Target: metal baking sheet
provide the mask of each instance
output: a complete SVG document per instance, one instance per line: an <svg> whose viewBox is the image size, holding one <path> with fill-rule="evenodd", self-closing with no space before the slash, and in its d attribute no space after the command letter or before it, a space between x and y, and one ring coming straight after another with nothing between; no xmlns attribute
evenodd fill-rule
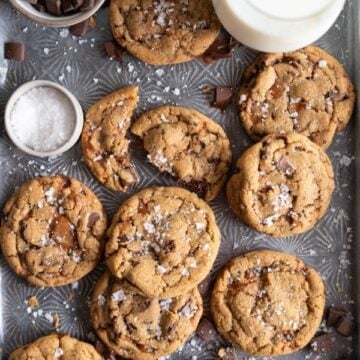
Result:
<svg viewBox="0 0 360 360"><path fill-rule="evenodd" d="M46 79L62 84L75 94L85 110L94 102L109 93L129 84L139 84L141 91L137 113L164 104L180 105L197 109L215 120L223 126L231 140L235 161L244 148L252 144L241 128L235 105L229 106L224 112L210 107L211 96L200 90L206 86L239 86L242 72L257 54L246 47L238 48L232 58L220 60L209 66L198 60L179 65L158 68L145 65L127 54L122 62L106 60L102 42L112 39L107 18L107 9L100 10L96 15L97 26L82 39L71 36L66 29L50 29L34 24L15 11L6 0L0 0L0 112L2 119L6 102L12 92L21 84L32 79ZM354 115L353 121L341 134L337 135L328 153L332 160L336 175L336 190L329 210L326 215L314 229L306 234L282 239L276 239L253 231L236 218L228 208L224 191L211 204L222 232L221 248L212 272L213 278L226 262L237 255L250 250L262 248L276 249L296 255L315 268L321 273L327 288L327 304L345 307L356 317L358 280L359 269L356 260L360 254L358 242L360 233L356 220L356 169L360 169L355 156L360 150L359 142L355 142L358 132ZM101 265L86 278L72 285L53 289L44 289L32 287L14 273L1 256L0 261L0 332L1 359L7 359L9 353L19 346L55 331L65 332L84 340L93 341L88 306L94 283L103 270ZM12 192L27 179L39 176L60 173L77 178L86 183L99 197L110 215L116 210L120 203L130 195L107 190L94 179L82 160L80 144L61 156L49 159L41 159L28 156L15 148L6 135L1 120L0 153L0 207ZM359 0L348 0L345 9L334 26L317 44L331 53L343 63L352 78L359 84L360 76L357 64L359 53ZM218 350L227 344L218 336L206 344L195 335L170 359L188 359L195 360L216 359ZM332 332L334 341L333 352L317 356L307 349L281 359L337 359L353 350L353 358L358 359L358 336L344 338ZM173 184L171 179L159 173L146 162L144 152L133 145L133 155L142 180L130 193L136 192L148 186ZM6 62L3 58L3 42L12 40L24 42L26 46L26 59L24 63ZM42 312L29 312L26 300L31 295L37 296ZM56 313L60 319L60 325L56 330L52 325L51 319ZM238 359L255 359L239 352ZM205 299L205 312L208 312L208 299Z"/></svg>

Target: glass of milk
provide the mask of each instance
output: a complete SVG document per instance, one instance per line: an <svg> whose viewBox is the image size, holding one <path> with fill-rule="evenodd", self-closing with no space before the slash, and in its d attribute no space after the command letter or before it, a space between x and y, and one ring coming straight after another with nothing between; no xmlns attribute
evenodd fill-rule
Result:
<svg viewBox="0 0 360 360"><path fill-rule="evenodd" d="M214 7L219 18L226 30L240 42L252 48L266 52L282 52L295 50L311 44L322 36L333 24L339 15L343 7L346 0L228 0L213 0Z"/></svg>

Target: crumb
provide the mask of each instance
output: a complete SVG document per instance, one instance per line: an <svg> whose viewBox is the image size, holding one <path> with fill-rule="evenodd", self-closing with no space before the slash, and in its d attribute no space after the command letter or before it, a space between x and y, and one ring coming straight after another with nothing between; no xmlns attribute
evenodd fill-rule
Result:
<svg viewBox="0 0 360 360"><path fill-rule="evenodd" d="M29 306L30 304L31 309L34 309L38 307L39 305L39 304L38 300L36 296L31 296L27 299Z"/></svg>

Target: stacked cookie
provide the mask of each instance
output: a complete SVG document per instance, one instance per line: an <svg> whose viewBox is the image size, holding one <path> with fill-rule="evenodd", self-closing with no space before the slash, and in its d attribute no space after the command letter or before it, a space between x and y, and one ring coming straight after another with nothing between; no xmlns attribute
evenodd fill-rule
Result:
<svg viewBox="0 0 360 360"><path fill-rule="evenodd" d="M194 194L184 189L172 187L146 189L136 194L123 203L113 218L112 223L108 231L108 239L105 250L106 263L109 270L101 277L94 291L91 307L92 320L96 333L103 342L118 355L133 359L153 359L171 353L186 341L196 328L202 314L202 298L196 286L208 275L217 254L220 242L220 234L212 211L208 205Z"/></svg>

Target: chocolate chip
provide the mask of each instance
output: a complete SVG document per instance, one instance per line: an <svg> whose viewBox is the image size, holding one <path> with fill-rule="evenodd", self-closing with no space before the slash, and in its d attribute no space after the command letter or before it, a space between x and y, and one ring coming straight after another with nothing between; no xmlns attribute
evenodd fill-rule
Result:
<svg viewBox="0 0 360 360"><path fill-rule="evenodd" d="M122 60L124 55L126 52L126 50L118 45L115 41L109 41L104 43L104 47L107 57L110 59Z"/></svg>
<svg viewBox="0 0 360 360"><path fill-rule="evenodd" d="M9 42L4 44L4 55L5 59L13 60L21 62L24 61L25 57L25 48L23 43L11 42Z"/></svg>
<svg viewBox="0 0 360 360"><path fill-rule="evenodd" d="M332 327L336 326L336 325L340 319L346 315L346 310L341 308L336 308L332 307L328 309L326 317L326 324L328 327Z"/></svg>
<svg viewBox="0 0 360 360"><path fill-rule="evenodd" d="M74 25L69 28L70 32L74 35L81 37L83 37L86 33L88 29L88 25L89 21L88 19L84 21Z"/></svg>
<svg viewBox="0 0 360 360"><path fill-rule="evenodd" d="M216 330L213 324L206 318L202 318L197 328L196 333L196 334L206 342L210 340L215 336L216 332Z"/></svg>
<svg viewBox="0 0 360 360"><path fill-rule="evenodd" d="M68 13L74 11L75 9L73 5L73 4L72 0L62 0L62 8L64 13Z"/></svg>
<svg viewBox="0 0 360 360"><path fill-rule="evenodd" d="M56 15L58 16L62 14L61 7L61 0L46 0L46 5L47 11L51 14Z"/></svg>
<svg viewBox="0 0 360 360"><path fill-rule="evenodd" d="M215 107L221 109L222 111L226 109L228 107L232 100L234 93L234 92L233 88L227 87L216 87L215 92L215 98L213 104L212 102L212 107Z"/></svg>
<svg viewBox="0 0 360 360"><path fill-rule="evenodd" d="M285 89L285 87L284 85L278 78L270 89L271 95L272 95L274 99L276 99L282 96L283 93Z"/></svg>
<svg viewBox="0 0 360 360"><path fill-rule="evenodd" d="M286 174L284 175L290 176L293 174L295 169L294 168L289 161L285 156L282 156L279 161L277 165L278 170L279 170Z"/></svg>
<svg viewBox="0 0 360 360"><path fill-rule="evenodd" d="M355 326L354 322L352 320L345 316L344 316L340 318L336 325L335 329L339 334L344 336L347 337L351 336L353 334Z"/></svg>
<svg viewBox="0 0 360 360"><path fill-rule="evenodd" d="M201 295L204 296L207 294L210 288L211 283L211 279L210 276L208 276L198 285L198 289Z"/></svg>
<svg viewBox="0 0 360 360"><path fill-rule="evenodd" d="M37 11L42 12L46 12L46 8L44 4L43 3L39 3L39 2L33 5L33 6Z"/></svg>
<svg viewBox="0 0 360 360"><path fill-rule="evenodd" d="M310 346L312 350L315 354L327 353L331 352L332 348L332 340L330 334L322 334L317 336L310 342Z"/></svg>
<svg viewBox="0 0 360 360"><path fill-rule="evenodd" d="M95 224L100 218L100 215L96 213L91 213L88 218L88 225L87 223L88 228L92 228Z"/></svg>
<svg viewBox="0 0 360 360"><path fill-rule="evenodd" d="M237 351L233 348L223 348L218 351L218 356L223 360L237 360L238 358L236 352Z"/></svg>
<svg viewBox="0 0 360 360"><path fill-rule="evenodd" d="M80 11L88 11L92 9L93 8L95 4L95 0L84 0L82 6L80 7Z"/></svg>
<svg viewBox="0 0 360 360"><path fill-rule="evenodd" d="M210 46L200 58L206 63L211 63L219 59L231 57L233 50L240 44L236 40L227 33L221 33Z"/></svg>

